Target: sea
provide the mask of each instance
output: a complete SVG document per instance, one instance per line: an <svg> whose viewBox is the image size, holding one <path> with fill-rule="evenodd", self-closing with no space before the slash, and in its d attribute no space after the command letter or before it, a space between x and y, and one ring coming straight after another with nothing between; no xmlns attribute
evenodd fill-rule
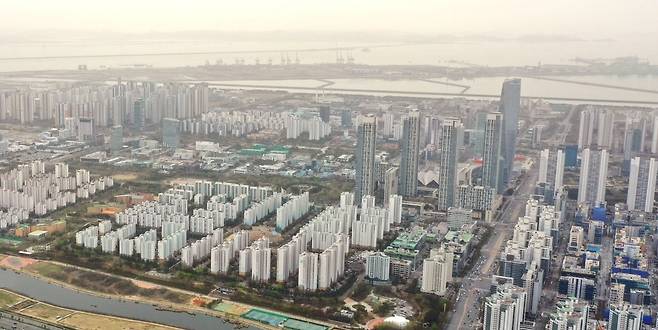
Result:
<svg viewBox="0 0 658 330"><path fill-rule="evenodd" d="M52 40L4 41L0 43L0 75L24 71L57 70L74 70L83 64L90 70L102 70L110 68L150 67L159 68L196 66L210 64L264 64L299 63L306 64L348 62L372 65L435 65L461 67L494 66L528 66L552 64L584 64L573 59L607 59L632 56L654 64L658 63L658 43L638 40L557 41L535 42L502 40L496 41L461 41L437 43L349 43L317 41L219 41L206 38L155 39L101 40L87 38L67 40L63 39ZM601 75L588 76L559 77L565 80L647 90L637 91L528 78L524 78L522 96L613 100L658 103L658 75ZM465 92L460 87L414 80L398 81L371 79L337 79L330 88L345 88L475 94L498 94L504 77L480 77L455 81L437 77L438 82L446 82L468 86ZM253 85L310 86L323 85L317 81L250 81Z"/></svg>

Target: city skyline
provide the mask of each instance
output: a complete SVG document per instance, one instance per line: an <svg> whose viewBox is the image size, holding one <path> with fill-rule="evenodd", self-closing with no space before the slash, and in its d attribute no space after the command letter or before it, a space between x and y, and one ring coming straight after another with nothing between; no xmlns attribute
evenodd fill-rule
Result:
<svg viewBox="0 0 658 330"><path fill-rule="evenodd" d="M0 328L252 329L329 330L356 329L380 330L467 329L498 330L653 330L658 316L655 281L658 238L658 47L657 2L650 0L623 3L614 0L552 1L548 2L460 0L410 3L390 0L338 1L323 4L299 0L196 1L187 3L157 0L100 2L28 0L4 4L0 13L0 283Z"/></svg>

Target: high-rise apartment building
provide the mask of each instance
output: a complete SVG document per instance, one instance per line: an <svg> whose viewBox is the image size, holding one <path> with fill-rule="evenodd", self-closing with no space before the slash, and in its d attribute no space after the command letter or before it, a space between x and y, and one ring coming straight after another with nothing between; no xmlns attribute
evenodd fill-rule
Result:
<svg viewBox="0 0 658 330"><path fill-rule="evenodd" d="M300 290L315 291L318 289L318 254L308 252L304 252L299 255L298 287Z"/></svg>
<svg viewBox="0 0 658 330"><path fill-rule="evenodd" d="M388 168L384 174L383 183L384 188L383 195L384 205L388 207L388 203L391 196L396 195L398 191L399 179L399 174L398 176L399 168L397 167Z"/></svg>
<svg viewBox="0 0 658 330"><path fill-rule="evenodd" d="M133 119L132 123L135 130L139 130L144 128L145 124L145 103L144 99L140 98L141 99L137 99L134 103L133 110Z"/></svg>
<svg viewBox="0 0 658 330"><path fill-rule="evenodd" d="M643 309L639 306L632 305L626 303L619 305L610 306L608 325L608 330L638 330L642 329L643 316L644 314Z"/></svg>
<svg viewBox="0 0 658 330"><path fill-rule="evenodd" d="M391 258L387 255L382 252L375 252L370 254L366 258L366 277L373 280L388 281L390 277L389 275L390 269Z"/></svg>
<svg viewBox="0 0 658 330"><path fill-rule="evenodd" d="M496 292L485 298L484 309L483 330L521 330L521 323L525 321L526 299L526 292L523 288L517 287L508 283L498 287Z"/></svg>
<svg viewBox="0 0 658 330"><path fill-rule="evenodd" d="M403 119L403 132L401 144L400 165L399 173L400 177L398 189L400 195L407 197L412 197L416 195L418 178L419 146L420 148L420 116L419 111L414 109Z"/></svg>
<svg viewBox="0 0 658 330"><path fill-rule="evenodd" d="M627 198L627 205L630 210L637 210L647 212L652 212L656 187L656 177L658 174L658 164L655 158L639 157L634 157L630 163L630 171L629 184Z"/></svg>
<svg viewBox="0 0 658 330"><path fill-rule="evenodd" d="M111 127L110 140L110 150L112 153L116 153L120 151L123 145L123 127L119 125Z"/></svg>
<svg viewBox="0 0 658 330"><path fill-rule="evenodd" d="M345 128L347 128L352 127L353 123L352 122L352 111L348 109L345 109L340 112L341 122L341 126Z"/></svg>
<svg viewBox="0 0 658 330"><path fill-rule="evenodd" d="M653 120L653 130L651 133L651 153L654 154L658 153L658 115L654 115Z"/></svg>
<svg viewBox="0 0 658 330"><path fill-rule="evenodd" d="M355 200L359 200L366 195L374 195L375 185L375 162L376 142L377 120L372 114L361 118L357 130L357 145L355 151Z"/></svg>
<svg viewBox="0 0 658 330"><path fill-rule="evenodd" d="M446 210L454 205L458 181L457 168L458 170L459 151L462 143L463 135L463 126L459 119L445 119L441 126L441 132L439 160L438 179L438 208L441 210Z"/></svg>
<svg viewBox="0 0 658 330"><path fill-rule="evenodd" d="M176 119L172 118L164 118L162 121L162 137L163 135L162 142L163 146L173 149L178 148L180 141L180 121Z"/></svg>
<svg viewBox="0 0 658 330"><path fill-rule="evenodd" d="M537 183L543 183L550 187L553 191L557 191L562 188L563 184L565 161L565 155L563 150L552 151L548 149L545 149L540 152L539 175Z"/></svg>
<svg viewBox="0 0 658 330"><path fill-rule="evenodd" d="M322 105L320 106L319 107L319 115L321 119L324 123L330 123L331 109L329 105Z"/></svg>
<svg viewBox="0 0 658 330"><path fill-rule="evenodd" d="M504 162L501 151L502 140L503 116L500 112L486 114L484 133L483 155L482 160L483 161L482 170L482 186L493 188L500 193L504 190L503 187L501 175L502 167Z"/></svg>
<svg viewBox="0 0 658 330"><path fill-rule="evenodd" d="M550 315L548 330L588 330L589 314L589 302L579 302L578 299L570 297L558 302L557 305L556 311Z"/></svg>
<svg viewBox="0 0 658 330"><path fill-rule="evenodd" d="M439 250L432 250L430 257L424 260L423 265L423 269L421 283L421 292L439 295L446 295L447 283L452 280L453 257L453 253L440 248Z"/></svg>
<svg viewBox="0 0 658 330"><path fill-rule="evenodd" d="M609 155L606 149L596 149L584 148L581 153L581 165L579 181L578 199L578 203L586 203L597 204L605 201L608 166Z"/></svg>
<svg viewBox="0 0 658 330"><path fill-rule="evenodd" d="M580 112L579 130L578 141L578 146L581 150L595 145L607 149L612 147L613 141L614 118L614 114L612 111L588 107Z"/></svg>

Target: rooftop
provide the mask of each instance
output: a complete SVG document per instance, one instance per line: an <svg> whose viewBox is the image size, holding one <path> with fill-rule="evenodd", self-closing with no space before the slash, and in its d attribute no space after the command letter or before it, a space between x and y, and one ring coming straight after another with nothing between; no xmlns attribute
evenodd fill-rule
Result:
<svg viewBox="0 0 658 330"><path fill-rule="evenodd" d="M409 231L401 233L398 236L388 247L396 249L399 248L411 250L417 250L419 245L425 237L426 231L419 227L415 227Z"/></svg>

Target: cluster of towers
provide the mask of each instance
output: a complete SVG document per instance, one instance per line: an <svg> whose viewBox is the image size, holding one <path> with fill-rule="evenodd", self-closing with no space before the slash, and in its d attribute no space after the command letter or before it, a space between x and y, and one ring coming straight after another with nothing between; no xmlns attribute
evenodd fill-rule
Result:
<svg viewBox="0 0 658 330"><path fill-rule="evenodd" d="M457 204L459 183L457 174L459 157L464 141L464 126L460 119L452 118L423 120L418 110L410 109L402 120L400 142L400 161L397 170L397 194L407 197L415 196L418 188L418 170L420 154L420 146L431 140L432 145L439 149L437 174L438 192L438 209L445 210ZM518 78L504 81L499 107L499 111L485 114L481 119L479 130L481 136L482 172L479 186L492 189L501 194L507 187L511 174L515 157L519 118L521 82ZM377 118L373 115L359 117L357 129L357 143L355 151L355 196L357 200L366 195L375 195L376 183L376 146L378 125ZM387 112L384 116L384 134L391 134L393 117ZM426 123L425 130L421 129L421 123ZM388 177L388 170L384 176Z"/></svg>

